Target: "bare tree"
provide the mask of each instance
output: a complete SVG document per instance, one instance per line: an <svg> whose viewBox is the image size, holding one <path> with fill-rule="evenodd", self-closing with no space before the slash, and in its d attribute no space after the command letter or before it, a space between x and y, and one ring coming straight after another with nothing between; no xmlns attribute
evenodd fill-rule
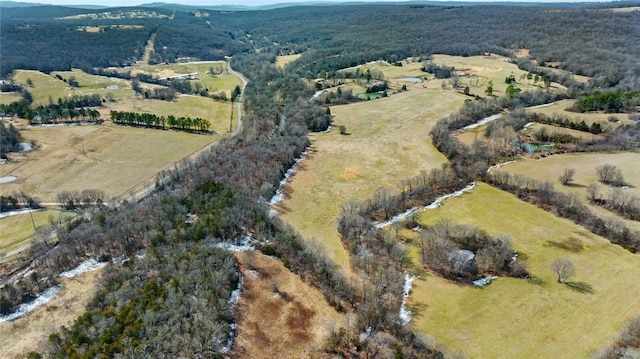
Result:
<svg viewBox="0 0 640 359"><path fill-rule="evenodd" d="M571 183L575 174L575 170L571 168L566 168L563 173L560 177L559 179L563 185L567 185Z"/></svg>
<svg viewBox="0 0 640 359"><path fill-rule="evenodd" d="M594 202L598 202L601 200L600 191L600 186L596 183L591 183L587 188L588 198L589 196L590 201Z"/></svg>
<svg viewBox="0 0 640 359"><path fill-rule="evenodd" d="M620 186L624 185L624 180L621 171L616 166L607 164L596 167L596 171L600 182L607 184L616 186Z"/></svg>
<svg viewBox="0 0 640 359"><path fill-rule="evenodd" d="M575 269L571 261L564 259L558 258L553 261L551 266L552 270L556 273L558 283L563 283L567 279L575 274Z"/></svg>

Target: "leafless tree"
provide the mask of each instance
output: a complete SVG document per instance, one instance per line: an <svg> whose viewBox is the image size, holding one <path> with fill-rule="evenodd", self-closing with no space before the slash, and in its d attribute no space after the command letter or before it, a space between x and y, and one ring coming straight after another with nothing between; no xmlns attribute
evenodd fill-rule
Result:
<svg viewBox="0 0 640 359"><path fill-rule="evenodd" d="M563 185L567 185L571 183L575 174L575 170L571 168L566 168L563 173L560 177L559 179Z"/></svg>
<svg viewBox="0 0 640 359"><path fill-rule="evenodd" d="M575 274L575 269L572 262L567 259L556 258L553 262L551 266L552 270L556 273L558 283L562 283L570 277Z"/></svg>

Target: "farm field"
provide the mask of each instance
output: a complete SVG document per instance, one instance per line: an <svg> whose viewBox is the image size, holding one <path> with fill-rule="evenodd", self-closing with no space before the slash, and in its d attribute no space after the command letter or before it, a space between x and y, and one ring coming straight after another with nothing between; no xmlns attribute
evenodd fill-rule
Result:
<svg viewBox="0 0 640 359"><path fill-rule="evenodd" d="M530 272L538 281L510 278L499 278L483 289L455 284L423 271L419 272L409 299L408 307L413 311L413 326L436 338L451 350L472 358L550 358L562 353L563 358L585 358L591 352L598 349L632 317L640 310L640 283L636 280L640 267L639 257L567 220L559 218L532 205L522 202L512 195L480 183L475 189L459 198L449 200L437 209L422 212L420 219L421 225L432 225L442 218L455 218L455 223L476 225L493 235L505 233L512 237L513 246L526 260ZM569 280L586 289L581 292L556 282L556 278L550 267L554 258L565 258L573 261L577 274ZM564 242L572 244L573 251L560 248Z"/></svg>
<svg viewBox="0 0 640 359"><path fill-rule="evenodd" d="M2 195L21 190L30 195L38 197L43 202L54 202L58 192L65 190L101 189L108 198L131 195L144 182L153 183L156 173L170 168L183 158L188 157L205 147L219 140L224 135L200 135L181 132L156 130L110 125L99 125L44 127L33 127L21 132L26 141L35 141L40 148L36 150L13 156L13 161L1 166L2 175L12 174L18 180L2 185Z"/></svg>
<svg viewBox="0 0 640 359"><path fill-rule="evenodd" d="M47 344L49 335L59 330L61 326L70 326L85 309L86 305L90 302L97 287L101 270L95 270L70 279L61 279L62 288L56 297L49 302L34 309L19 320L11 322L0 323L0 338L11 338L11 340L4 340L0 348L0 357L7 359L25 358L28 351L43 350Z"/></svg>
<svg viewBox="0 0 640 359"><path fill-rule="evenodd" d="M13 92L0 92L0 104L3 104L7 105L13 102L20 101L23 97L19 94L21 93Z"/></svg>
<svg viewBox="0 0 640 359"><path fill-rule="evenodd" d="M561 134L565 134L581 140L592 140L602 137L597 135L587 132L551 125L535 123L520 132L526 135L534 136L535 133L544 128L550 134L560 133Z"/></svg>
<svg viewBox="0 0 640 359"><path fill-rule="evenodd" d="M278 67L283 68L290 63L296 60L302 56L302 54L294 54L292 55L285 55L277 56L276 58L275 65Z"/></svg>
<svg viewBox="0 0 640 359"><path fill-rule="evenodd" d="M56 210L40 210L32 213L34 219L32 223L30 214L23 214L0 218L0 256L25 245L29 244L34 238L34 233L33 222L36 227L47 225L49 217L58 215L60 212Z"/></svg>
<svg viewBox="0 0 640 359"><path fill-rule="evenodd" d="M587 125L590 125L595 122L600 122L604 129L609 126L613 129L623 124L633 124L636 122L629 120L627 114L617 114L597 113L593 112L589 113L582 113L567 111L565 110L574 104L575 100L561 100L549 106L541 107L534 110L534 112L549 115L557 114L561 116L570 118L573 122L579 122L584 120ZM617 123L609 122L608 117L615 117L620 121Z"/></svg>
<svg viewBox="0 0 640 359"><path fill-rule="evenodd" d="M400 93L381 99L331 107L334 119L332 132L311 134L312 152L307 159L299 164L299 171L286 186L287 199L278 205L283 220L290 223L306 238L316 238L327 250L333 260L346 269L350 267L348 255L339 238L336 227L336 220L342 206L352 198L363 199L373 194L376 189L383 186L394 189L399 180L416 175L422 170L438 167L447 159L432 146L429 136L429 132L437 119L453 111L464 102L464 96L448 92L420 89ZM336 128L341 125L346 126L347 135L341 135Z"/></svg>
<svg viewBox="0 0 640 359"><path fill-rule="evenodd" d="M237 253L243 278L243 291L238 304L239 316L237 334L231 357L244 358L312 358L320 356L332 327L343 325L344 317L328 304L321 293L284 267L281 261L256 253Z"/></svg>
<svg viewBox="0 0 640 359"><path fill-rule="evenodd" d="M539 180L548 180L552 182L556 190L562 191L566 193L577 193L580 197L592 210L605 217L614 217L622 221L632 229L640 230L640 222L626 219L612 212L598 206L590 205L587 196L587 186L593 183L598 183L596 167L606 164L611 164L620 169L626 182L630 185L624 190L640 198L640 160L640 154L631 152L616 153L559 154L539 159L524 158L514 163L509 163L500 169L510 173L515 173ZM570 186L563 186L558 179L566 168L571 168L575 170L574 180ZM601 195L606 196L611 187L600 183Z"/></svg>

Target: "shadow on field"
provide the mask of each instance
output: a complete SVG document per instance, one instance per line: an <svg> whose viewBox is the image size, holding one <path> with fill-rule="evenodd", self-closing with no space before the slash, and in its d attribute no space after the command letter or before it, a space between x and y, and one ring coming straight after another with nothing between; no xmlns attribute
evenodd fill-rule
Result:
<svg viewBox="0 0 640 359"><path fill-rule="evenodd" d="M578 239L574 237L570 237L564 241L559 242L548 240L547 244L557 248L563 249L572 252L577 253L581 251L584 247L583 242Z"/></svg>
<svg viewBox="0 0 640 359"><path fill-rule="evenodd" d="M570 289L577 292L587 294L592 294L595 292L594 291L593 287L589 284L585 282L565 282L565 285Z"/></svg>
<svg viewBox="0 0 640 359"><path fill-rule="evenodd" d="M529 283L540 286L542 286L546 285L546 282L540 278L533 275L529 275L531 276L528 279Z"/></svg>
<svg viewBox="0 0 640 359"><path fill-rule="evenodd" d="M412 319L419 318L423 317L425 309L429 306L425 303L414 303L410 305L408 304L406 305L407 309L411 312L411 315Z"/></svg>

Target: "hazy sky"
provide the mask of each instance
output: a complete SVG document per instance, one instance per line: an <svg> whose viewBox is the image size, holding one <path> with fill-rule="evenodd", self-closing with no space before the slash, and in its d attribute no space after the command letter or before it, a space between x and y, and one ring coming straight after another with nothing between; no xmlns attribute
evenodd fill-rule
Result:
<svg viewBox="0 0 640 359"><path fill-rule="evenodd" d="M93 5L116 6L132 6L154 2L162 2L179 4L208 6L223 5L244 5L251 6L282 3L314 1L318 0L135 0L131 1L123 0L15 0L13 1L61 5ZM524 2L595 2L601 0L582 0L578 1L570 0L495 0L498 1ZM354 1L370 2L383 1L403 1L405 0L352 0ZM319 0L321 1L342 2L351 0ZM463 1L482 1L491 2L491 0L460 0Z"/></svg>

